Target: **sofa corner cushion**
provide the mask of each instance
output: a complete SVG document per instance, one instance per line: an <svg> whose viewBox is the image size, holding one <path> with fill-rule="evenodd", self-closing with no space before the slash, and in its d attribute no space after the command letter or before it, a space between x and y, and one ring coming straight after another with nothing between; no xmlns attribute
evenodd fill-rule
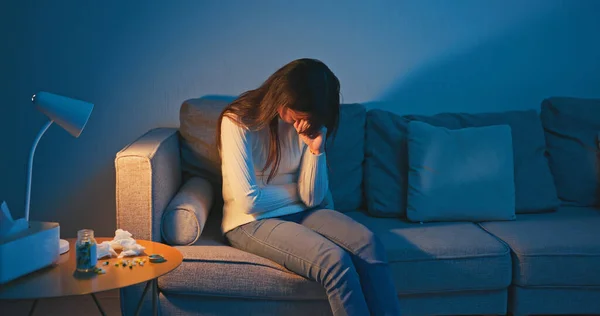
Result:
<svg viewBox="0 0 600 316"><path fill-rule="evenodd" d="M223 110L233 99L222 97L216 97L208 96L206 97L196 98L185 100L181 106L179 116L180 120L181 150L182 167L185 172L193 176L197 176L207 179L217 188L221 182L220 160L216 145L216 130L218 118Z"/></svg>
<svg viewBox="0 0 600 316"><path fill-rule="evenodd" d="M409 159L407 209L407 218L412 221L476 221L513 220L515 216L515 200L513 155L511 129L508 125L497 125L465 128L452 130L417 121L410 121L408 128L408 151Z"/></svg>
<svg viewBox="0 0 600 316"><path fill-rule="evenodd" d="M506 289L510 285L511 277L511 259L509 247L473 223L465 222L454 222L414 223L398 218L378 218L359 211L346 214L373 231L385 248L396 287L399 294L417 294Z"/></svg>
<svg viewBox="0 0 600 316"><path fill-rule="evenodd" d="M524 287L557 287L600 286L600 238L598 238L598 229L600 225L600 210L593 208L574 207L562 206L556 212L537 214L518 214L516 221L506 222L487 222L478 224L483 228L503 241L512 248L514 263L513 284Z"/></svg>
<svg viewBox="0 0 600 316"><path fill-rule="evenodd" d="M407 141L408 123L415 120L450 129L509 124L512 134L514 162L515 196L515 213L533 213L553 210L559 206L554 180L545 155L546 145L541 121L536 110L509 111L494 113L469 114L465 113L443 113L431 116L410 115L402 116L379 109L373 109L367 112L365 154L365 192L367 209L370 214L376 216L404 216L406 209L408 164Z"/></svg>
<svg viewBox="0 0 600 316"><path fill-rule="evenodd" d="M363 205L363 171L366 110L362 104L341 104L340 111L339 126L334 138L328 140L327 147L327 157L329 168L329 177L330 189L336 210L343 212L357 210Z"/></svg>
<svg viewBox="0 0 600 316"><path fill-rule="evenodd" d="M567 205L586 206L600 206L600 151L598 143L598 139L600 132L600 99L590 99L559 97L545 99L542 103L541 118L545 132L549 164L555 180L559 198Z"/></svg>
<svg viewBox="0 0 600 316"><path fill-rule="evenodd" d="M192 177L183 185L175 196L169 203L165 210L161 219L161 234L164 241L170 245L190 245L197 241L203 230L213 203L213 190L211 185L207 180L197 177Z"/></svg>

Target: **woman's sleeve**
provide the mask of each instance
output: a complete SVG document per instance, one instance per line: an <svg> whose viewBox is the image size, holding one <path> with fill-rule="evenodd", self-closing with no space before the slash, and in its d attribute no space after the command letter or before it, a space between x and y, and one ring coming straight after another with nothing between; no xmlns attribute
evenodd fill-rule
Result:
<svg viewBox="0 0 600 316"><path fill-rule="evenodd" d="M229 117L224 117L221 126L221 146L222 170L228 174L228 183L235 201L248 214L253 214L267 212L295 203L299 202L297 188L297 184L293 183L282 185L270 185L262 188L257 185L252 154L251 136L248 130L236 124Z"/></svg>
<svg viewBox="0 0 600 316"><path fill-rule="evenodd" d="M326 156L324 152L317 155L313 154L305 145L299 174L298 185L298 189L301 200L309 207L319 206L324 200L328 193L328 174Z"/></svg>

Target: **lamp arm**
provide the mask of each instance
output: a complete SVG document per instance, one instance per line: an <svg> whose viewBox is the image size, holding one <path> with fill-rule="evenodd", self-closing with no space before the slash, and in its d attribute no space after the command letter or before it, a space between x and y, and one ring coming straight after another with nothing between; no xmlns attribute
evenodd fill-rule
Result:
<svg viewBox="0 0 600 316"><path fill-rule="evenodd" d="M27 180L26 198L25 207L25 221L29 221L30 200L31 192L32 173L33 165L33 161L36 148L40 140L44 134L53 122L54 121L50 120L42 127L37 136L30 151L28 163Z"/></svg>

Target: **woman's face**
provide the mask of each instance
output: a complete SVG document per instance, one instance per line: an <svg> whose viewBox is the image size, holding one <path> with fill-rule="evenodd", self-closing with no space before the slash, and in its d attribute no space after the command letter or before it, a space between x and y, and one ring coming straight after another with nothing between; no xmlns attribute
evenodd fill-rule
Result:
<svg viewBox="0 0 600 316"><path fill-rule="evenodd" d="M278 111L280 116L282 120L289 124L294 124L294 122L309 118L308 114L301 112L292 110L284 106L281 106Z"/></svg>

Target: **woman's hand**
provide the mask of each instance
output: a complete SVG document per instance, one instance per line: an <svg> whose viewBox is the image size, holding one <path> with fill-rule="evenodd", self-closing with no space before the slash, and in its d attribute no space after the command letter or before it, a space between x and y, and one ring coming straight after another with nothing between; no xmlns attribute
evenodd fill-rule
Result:
<svg viewBox="0 0 600 316"><path fill-rule="evenodd" d="M327 134L327 128L323 127L313 139L302 133L310 127L310 124L305 120L294 121L294 127L298 133L300 138L306 143L309 149L313 154L317 155L323 152L324 150L326 134Z"/></svg>

